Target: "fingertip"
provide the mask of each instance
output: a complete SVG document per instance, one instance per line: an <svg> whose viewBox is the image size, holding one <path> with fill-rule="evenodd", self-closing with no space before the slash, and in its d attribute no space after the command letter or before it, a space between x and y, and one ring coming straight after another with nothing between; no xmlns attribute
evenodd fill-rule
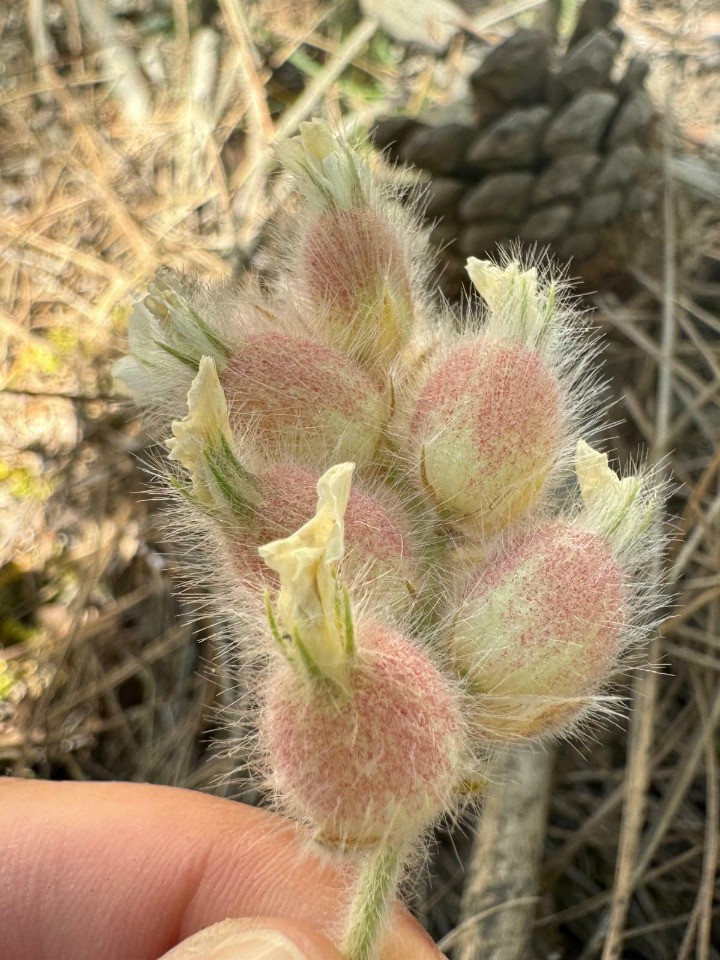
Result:
<svg viewBox="0 0 720 960"><path fill-rule="evenodd" d="M228 919L207 927L184 940L162 956L159 960L343 960L342 955L327 937L305 924L284 918L252 918L248 919Z"/></svg>
<svg viewBox="0 0 720 960"><path fill-rule="evenodd" d="M343 960L343 956L331 940L307 924L285 918L225 919L207 927L184 940L162 956L159 960ZM441 960L442 956L421 926L399 907L381 946L380 960Z"/></svg>
<svg viewBox="0 0 720 960"><path fill-rule="evenodd" d="M439 951L436 945L420 924L399 904L395 909L391 926L382 943L381 960L439 960L443 960L444 955Z"/></svg>

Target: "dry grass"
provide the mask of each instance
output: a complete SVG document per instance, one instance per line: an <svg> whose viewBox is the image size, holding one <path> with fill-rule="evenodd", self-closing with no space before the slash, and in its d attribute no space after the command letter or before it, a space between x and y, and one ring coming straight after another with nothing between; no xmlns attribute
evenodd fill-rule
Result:
<svg viewBox="0 0 720 960"><path fill-rule="evenodd" d="M225 688L213 665L212 646L221 641L212 623L194 620L173 593L176 566L143 493L148 442L112 393L108 364L122 348L128 306L160 265L168 263L212 279L241 271L256 256L267 218L282 204L282 190L273 183L269 146L321 109L347 127L365 124L391 101L416 112L422 104L450 102L471 36L459 38L443 61L394 48L378 38L372 20L344 23L327 4L269 5L262 11L236 0L221 0L218 15L204 25L190 19L184 2L147 9L168 23L147 34L148 17L112 17L110 5L83 0L15 2L0 13L0 262L0 326L4 344L0 406L3 536L0 542L0 768L19 776L134 779L219 790L228 766L208 745L213 709ZM608 358L625 424L616 434L623 457L643 445L680 483L674 499L678 530L669 566L678 600L650 653L651 666L633 679L631 731L607 730L592 744L563 746L556 754L540 899L530 954L540 957L719 958L717 869L720 815L717 732L720 716L720 315L719 103L709 4L641 6L627 3L624 23L637 44L653 51L655 99L674 110L663 139L664 203L661 221L647 221L645 251L616 292L596 294L597 319L609 336ZM457 925L466 836L440 841L426 899L418 908L437 937ZM282 88L282 77L304 82L297 96Z"/></svg>

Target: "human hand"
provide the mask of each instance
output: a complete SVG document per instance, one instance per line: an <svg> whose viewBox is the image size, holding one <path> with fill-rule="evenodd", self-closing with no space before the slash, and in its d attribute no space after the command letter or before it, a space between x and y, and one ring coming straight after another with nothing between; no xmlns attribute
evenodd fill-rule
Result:
<svg viewBox="0 0 720 960"><path fill-rule="evenodd" d="M294 825L266 811L186 790L130 783L40 782L0 778L0 901L4 918L0 928L0 960L148 960L166 955L168 960L342 960L331 939L346 905L351 878L347 870L307 851ZM417 923L398 906L381 951L382 960L437 960L440 955Z"/></svg>

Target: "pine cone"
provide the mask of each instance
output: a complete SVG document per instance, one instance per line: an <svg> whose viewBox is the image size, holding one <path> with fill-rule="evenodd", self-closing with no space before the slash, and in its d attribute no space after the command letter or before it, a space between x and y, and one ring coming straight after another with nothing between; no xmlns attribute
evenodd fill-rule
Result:
<svg viewBox="0 0 720 960"><path fill-rule="evenodd" d="M574 270L593 278L609 270L618 245L607 242L610 229L623 222L625 235L638 215L655 204L650 147L654 107L644 87L648 63L635 57L624 71L616 68L624 34L613 22L618 7L617 0L586 0L567 50L554 67L550 37L540 30L521 29L489 52L470 78L478 120L473 127L452 123L433 127L408 117L381 120L374 130L375 145L387 149L392 157L421 168L431 174L427 218L437 222L432 237L443 249L445 290L450 296L458 293L464 258L494 251L496 244L515 240L546 245L563 260L574 259Z"/></svg>

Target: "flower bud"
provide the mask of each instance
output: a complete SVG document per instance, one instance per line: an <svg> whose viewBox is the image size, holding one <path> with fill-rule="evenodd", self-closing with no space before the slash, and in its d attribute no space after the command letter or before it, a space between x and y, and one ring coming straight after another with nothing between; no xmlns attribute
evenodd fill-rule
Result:
<svg viewBox="0 0 720 960"><path fill-rule="evenodd" d="M590 704L607 679L623 648L628 615L625 574L604 537L564 520L543 522L505 547L487 566L468 573L464 597L453 619L449 638L458 669L467 676L480 726L489 738L501 740L535 737L558 731Z"/></svg>
<svg viewBox="0 0 720 960"><path fill-rule="evenodd" d="M458 778L462 746L462 724L452 689L426 656L409 640L380 622L362 621L355 628L356 650L345 691L341 696L326 683L311 682L284 663L273 669L268 677L260 726L261 741L270 769L271 782L291 813L311 825L319 840L334 846L362 848L374 845L391 836L395 843L411 840L446 809Z"/></svg>
<svg viewBox="0 0 720 960"><path fill-rule="evenodd" d="M174 395L174 385L186 386L197 371L201 357L210 356L221 370L229 351L224 331L214 328L204 318L186 294L182 281L166 270L160 272L148 289L148 295L134 307L128 330L130 356L124 357L114 365L113 372L123 391L133 396L138 402L149 403L161 402Z"/></svg>
<svg viewBox="0 0 720 960"><path fill-rule="evenodd" d="M411 446L422 483L441 512L448 520L459 522L467 531L491 536L518 519L537 501L562 447L567 423L559 384L538 353L517 342L491 339L482 335L463 339L435 364L415 399L408 425Z"/></svg>
<svg viewBox="0 0 720 960"><path fill-rule="evenodd" d="M653 524L658 515L658 489L648 482L648 477L632 475L622 478L609 467L608 456L592 449L584 440L579 439L576 450L576 473L585 510L591 524L620 549L623 547L633 549ZM647 536L646 541L652 542L653 537Z"/></svg>
<svg viewBox="0 0 720 960"><path fill-rule="evenodd" d="M546 324L550 323L555 304L552 288L544 296L540 287L537 268L522 269L518 261L511 261L505 266L471 257L467 262L467 272L473 284L488 306L493 317L500 318L516 331L516 336L526 342L534 342Z"/></svg>
<svg viewBox="0 0 720 960"><path fill-rule="evenodd" d="M268 616L273 636L290 663L308 671L313 678L319 677L345 690L355 649L352 620L349 609L349 599L338 583L337 569L344 552L344 515L349 499L354 463L344 463L330 468L318 481L318 497L316 513L302 526L289 536L260 547L259 552L265 563L279 575L280 585L277 601L277 620L268 599Z"/></svg>
<svg viewBox="0 0 720 960"><path fill-rule="evenodd" d="M350 460L362 464L373 458L389 414L388 404L375 384L351 359L334 348L316 340L280 332L258 332L245 337L229 358L221 378L228 401L231 426L239 434L251 427L271 460L281 456L317 464L329 461Z"/></svg>
<svg viewBox="0 0 720 960"><path fill-rule="evenodd" d="M300 124L300 135L276 145L275 152L283 168L294 175L297 185L302 188L303 198L317 208L332 204L340 208L349 208L371 184L368 169L347 143L333 136L330 126L324 120L315 119Z"/></svg>

